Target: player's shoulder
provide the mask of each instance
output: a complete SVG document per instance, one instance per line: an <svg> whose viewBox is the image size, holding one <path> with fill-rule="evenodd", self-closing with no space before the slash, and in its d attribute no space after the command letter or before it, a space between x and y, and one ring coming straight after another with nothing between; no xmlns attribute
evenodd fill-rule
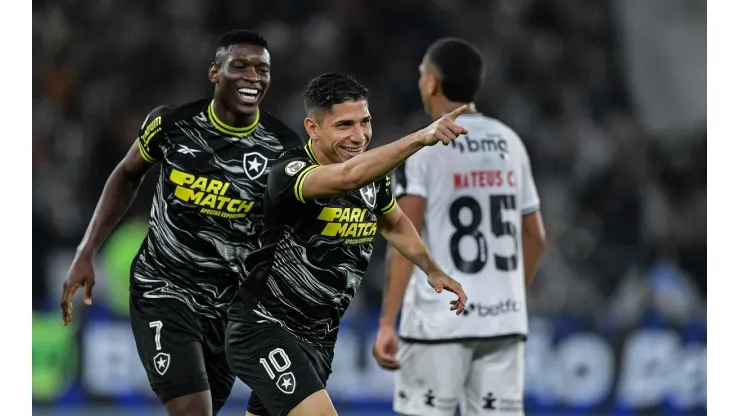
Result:
<svg viewBox="0 0 740 416"><path fill-rule="evenodd" d="M277 164L295 160L300 160L304 161L309 164L313 163L305 148L305 145L301 145L299 146L290 148L282 152L276 159L275 164Z"/></svg>
<svg viewBox="0 0 740 416"><path fill-rule="evenodd" d="M260 108L260 122L266 130L280 141L284 149L293 149L305 145L305 141L297 133L278 118L266 110Z"/></svg>
<svg viewBox="0 0 740 416"><path fill-rule="evenodd" d="M284 151L276 158L270 173L270 178L283 178L295 176L299 172L306 166L314 164L312 160L306 151L305 146L299 146Z"/></svg>
<svg viewBox="0 0 740 416"><path fill-rule="evenodd" d="M489 116L480 117L485 125L485 130L502 138L508 143L510 150L527 152L525 145L519 134L510 126L499 119Z"/></svg>
<svg viewBox="0 0 740 416"><path fill-rule="evenodd" d="M519 139L519 136L514 129L499 119L488 115L481 115L478 119L480 122L480 127L486 130L489 130L498 134L506 136L513 138Z"/></svg>
<svg viewBox="0 0 740 416"><path fill-rule="evenodd" d="M493 131L497 134L502 136L508 140L514 141L522 145L524 144L519 134L510 126L499 119L492 117L488 116L484 116L485 120Z"/></svg>
<svg viewBox="0 0 740 416"><path fill-rule="evenodd" d="M178 105L165 104L157 106L149 112L142 125L142 130L146 130L155 125L164 129L172 125L176 122L180 120L190 119L203 112L210 100L202 99Z"/></svg>

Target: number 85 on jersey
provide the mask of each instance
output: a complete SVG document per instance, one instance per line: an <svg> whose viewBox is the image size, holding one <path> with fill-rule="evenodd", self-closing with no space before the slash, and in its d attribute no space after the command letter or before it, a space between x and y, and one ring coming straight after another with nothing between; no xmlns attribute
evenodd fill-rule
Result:
<svg viewBox="0 0 740 416"><path fill-rule="evenodd" d="M521 225L521 214L517 208L517 197L513 194L461 196L455 199L449 207L449 220L453 230L449 242L450 253L456 269L467 274L478 274L491 262L496 271L507 272L517 271L519 266L519 229Z"/></svg>

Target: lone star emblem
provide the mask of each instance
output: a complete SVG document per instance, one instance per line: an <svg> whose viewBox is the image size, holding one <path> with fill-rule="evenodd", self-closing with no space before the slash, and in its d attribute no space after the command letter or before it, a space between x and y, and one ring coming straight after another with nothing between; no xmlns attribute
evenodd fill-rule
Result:
<svg viewBox="0 0 740 416"><path fill-rule="evenodd" d="M164 375L168 369L170 364L170 356L168 353L160 352L155 356L153 360L155 365L155 369L160 375Z"/></svg>
<svg viewBox="0 0 740 416"><path fill-rule="evenodd" d="M292 372L288 372L280 375L275 383L280 391L286 394L293 394L295 390L296 384L295 378Z"/></svg>
<svg viewBox="0 0 740 416"><path fill-rule="evenodd" d="M368 206L371 209L375 208L376 198L376 193L375 184L373 183L360 189L360 193L363 200Z"/></svg>
<svg viewBox="0 0 740 416"><path fill-rule="evenodd" d="M268 161L266 157L261 154L257 152L252 152L243 155L243 167L246 174L252 181L260 177L266 170Z"/></svg>

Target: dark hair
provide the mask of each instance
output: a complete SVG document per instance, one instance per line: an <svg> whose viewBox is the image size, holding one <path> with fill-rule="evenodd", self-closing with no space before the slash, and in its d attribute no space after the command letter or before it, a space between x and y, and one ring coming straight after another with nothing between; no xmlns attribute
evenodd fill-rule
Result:
<svg viewBox="0 0 740 416"><path fill-rule="evenodd" d="M432 44L427 51L428 60L436 67L440 75L442 92L447 99L456 102L472 102L483 81L484 67L482 55L474 45L464 40L456 38L443 38Z"/></svg>
<svg viewBox="0 0 740 416"><path fill-rule="evenodd" d="M226 33L222 36L216 48L216 62L220 62L221 58L228 50L232 46L238 44L249 44L259 46L268 49L267 41L258 33L254 31L246 29L241 29L237 30L233 30Z"/></svg>
<svg viewBox="0 0 740 416"><path fill-rule="evenodd" d="M304 90L304 106L307 114L313 111L318 110L329 112L335 104L340 104L346 102L354 102L362 100L367 100L369 91L366 87L362 85L351 76L339 73L325 73L311 80Z"/></svg>

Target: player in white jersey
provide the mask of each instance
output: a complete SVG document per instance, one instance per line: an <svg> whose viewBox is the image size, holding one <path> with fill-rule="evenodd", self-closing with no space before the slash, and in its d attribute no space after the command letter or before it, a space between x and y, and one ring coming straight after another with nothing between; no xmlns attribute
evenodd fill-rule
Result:
<svg viewBox="0 0 740 416"><path fill-rule="evenodd" d="M532 175L527 151L516 133L500 121L477 113L473 101L483 77L483 59L474 46L463 40L449 38L436 41L428 50L420 66L419 88L426 112L435 119L465 103L470 109L456 120L469 131L450 146L429 147L412 156L394 172L393 191L402 210L416 226L441 268L465 287L470 300L462 317L440 313L440 303L452 300L439 295L426 284L426 276L395 251L391 254L380 325L373 352L381 367L396 370L394 410L404 415L423 416L454 415L459 405L463 416L501 413L506 415L523 414L524 366L524 341L528 335L525 287L532 281L544 248L545 235L539 210L539 199ZM394 327L402 302L403 307L399 335Z"/></svg>

